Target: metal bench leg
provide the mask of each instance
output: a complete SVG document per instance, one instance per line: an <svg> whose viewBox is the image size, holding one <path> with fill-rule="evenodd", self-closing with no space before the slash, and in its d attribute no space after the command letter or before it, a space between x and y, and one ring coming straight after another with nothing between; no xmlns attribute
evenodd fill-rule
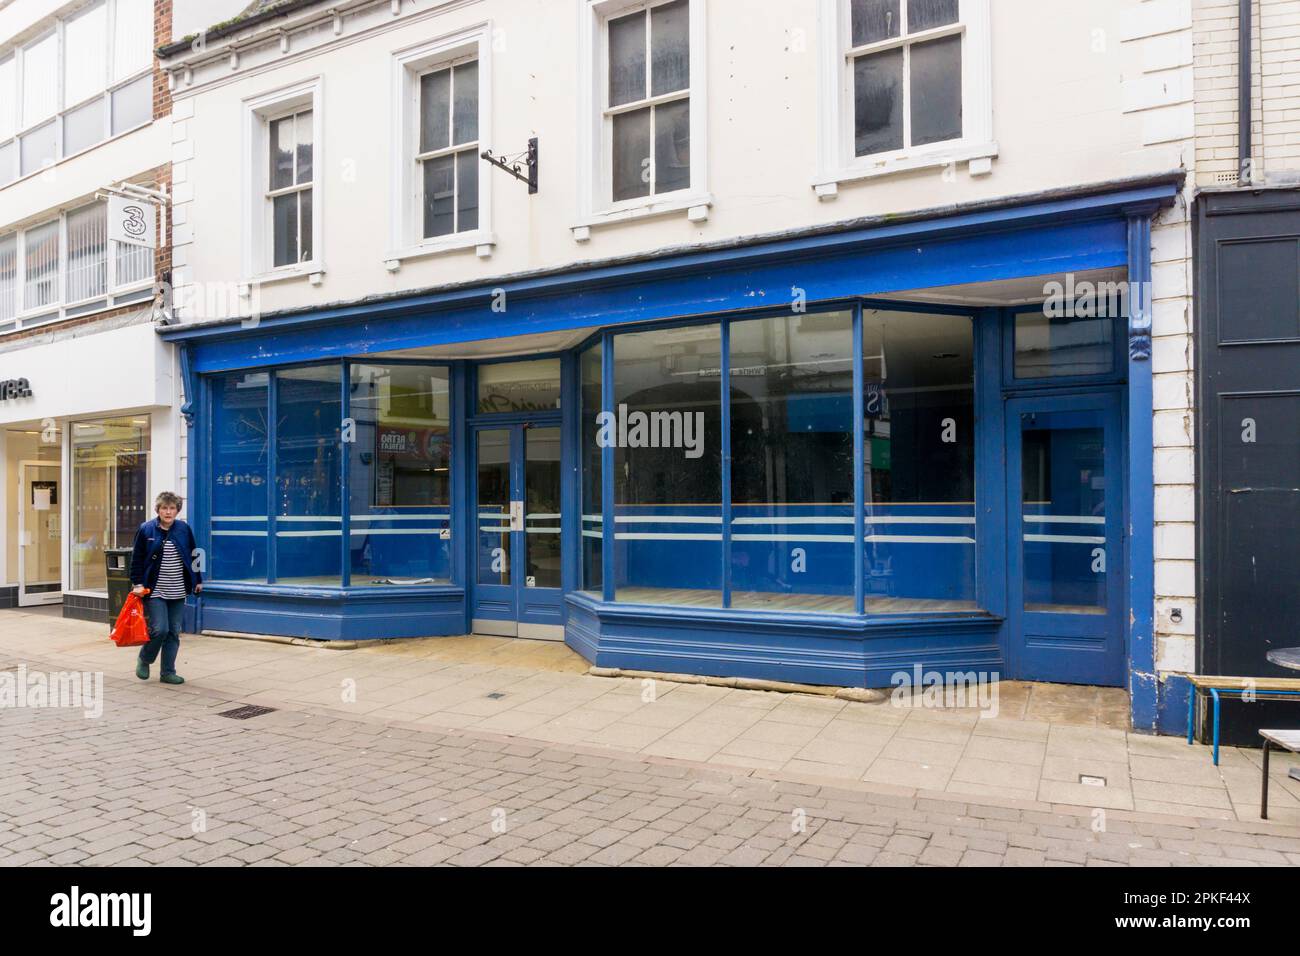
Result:
<svg viewBox="0 0 1300 956"><path fill-rule="evenodd" d="M1261 804L1261 819L1267 820L1269 779L1270 741L1266 738L1263 745L1263 762L1262 781Z"/></svg>
<svg viewBox="0 0 1300 956"><path fill-rule="evenodd" d="M1220 698L1218 690L1212 688L1211 692L1213 699L1213 765L1219 766L1220 748Z"/></svg>
<svg viewBox="0 0 1300 956"><path fill-rule="evenodd" d="M1194 740L1194 731L1195 711L1197 692L1197 688L1193 685L1190 686L1187 731L1187 742L1190 746Z"/></svg>

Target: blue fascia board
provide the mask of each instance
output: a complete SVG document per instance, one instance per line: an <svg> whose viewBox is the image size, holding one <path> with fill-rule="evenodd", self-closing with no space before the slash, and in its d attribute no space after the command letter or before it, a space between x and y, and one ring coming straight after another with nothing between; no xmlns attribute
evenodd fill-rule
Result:
<svg viewBox="0 0 1300 956"><path fill-rule="evenodd" d="M790 271L799 272L793 281L814 282L807 265L836 261L843 267L867 252L872 263L893 246L893 263L883 263L838 293L804 286L809 301L895 292L920 288L1118 265L1113 254L1116 233L1110 232L1097 249L1098 235L1084 229L1073 248L1039 249L1039 240L1051 232L1103 221L1112 227L1135 208L1169 203L1176 194L1176 184L1166 183L1102 194L811 235L775 241L751 240L705 250L565 271L423 294L377 298L334 307L265 316L253 330L234 322L160 329L164 340L202 342L242 340L241 355L261 366L288 360L268 340L305 326L317 337L330 325L367 321L349 345L354 351L396 348L403 335L391 325L400 316L415 316L426 322L432 313L440 313L439 329L446 343L512 334L573 329L587 326L784 304L789 298ZM982 270L971 260L944 263L942 256L927 256L927 275L918 275L904 250L918 254L938 243L975 236L992 240L997 233L1023 233L1032 229L1034 238L1020 246L1034 264L1031 272L990 261ZM717 284L718 272L749 277L740 289L688 296L666 312L662 303L637 303L625 287L667 278L675 285L692 277ZM227 359L201 347L198 371L235 367ZM547 323L547 317L576 304L585 305L582 322ZM510 313L491 313L485 306L497 289L505 289ZM785 275L764 280L773 263L785 267ZM959 243L947 247L950 253L974 251ZM605 297L613 298L614 311L599 306Z"/></svg>
<svg viewBox="0 0 1300 956"><path fill-rule="evenodd" d="M506 313L493 312L491 288L476 289L470 301L425 307L423 312L398 316L376 314L374 304L352 309L349 323L294 320L263 321L256 337L232 336L194 341L194 368L201 373L261 367L521 335L789 307L798 288L811 304L947 286L1124 266L1128 260L1123 219L1048 224L1029 230L987 232L939 241L778 260L757 266L738 253L729 264L716 263L704 271L674 273L656 282L636 282L637 274L623 273L617 283L591 281L568 293L509 297Z"/></svg>

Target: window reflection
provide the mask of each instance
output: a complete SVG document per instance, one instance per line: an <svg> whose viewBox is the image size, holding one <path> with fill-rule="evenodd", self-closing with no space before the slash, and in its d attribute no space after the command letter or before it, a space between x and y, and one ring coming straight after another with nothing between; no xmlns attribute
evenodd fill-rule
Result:
<svg viewBox="0 0 1300 956"><path fill-rule="evenodd" d="M268 472L271 431L268 407L270 372L253 372L222 375L213 380L212 470L209 571L214 581L266 582L268 549Z"/></svg>
<svg viewBox="0 0 1300 956"><path fill-rule="evenodd" d="M721 335L717 323L686 328L614 336L615 404L607 438L616 442L614 480L616 533L615 580L617 600L634 603L715 606L721 605Z"/></svg>
<svg viewBox="0 0 1300 956"><path fill-rule="evenodd" d="M853 613L853 420L852 313L836 312L735 322L730 329L732 519L731 540L732 606L737 608Z"/></svg>
<svg viewBox="0 0 1300 956"><path fill-rule="evenodd" d="M867 614L975 610L976 523L974 501L974 392L973 321L967 316L865 310L863 320L865 448L864 476L867 492L865 554Z"/></svg>
<svg viewBox="0 0 1300 956"><path fill-rule="evenodd" d="M449 582L450 574L451 467L450 394L447 368L416 365L357 365L350 366L350 416L356 428L349 465L349 519L348 544L352 586L370 586Z"/></svg>
<svg viewBox="0 0 1300 956"><path fill-rule="evenodd" d="M342 520L340 474L342 416L341 367L337 365L280 370L275 374L277 410L275 496L277 511L275 537L276 583L338 587L341 583L341 552Z"/></svg>
<svg viewBox="0 0 1300 956"><path fill-rule="evenodd" d="M71 429L73 481L72 518L72 590L107 591L104 549L132 546L137 528L152 515L152 502L148 500L150 422L147 414L122 418L73 423Z"/></svg>

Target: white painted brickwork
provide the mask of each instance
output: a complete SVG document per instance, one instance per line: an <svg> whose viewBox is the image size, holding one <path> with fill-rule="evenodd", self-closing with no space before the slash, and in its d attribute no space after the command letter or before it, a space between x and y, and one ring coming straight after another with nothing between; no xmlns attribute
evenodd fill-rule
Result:
<svg viewBox="0 0 1300 956"><path fill-rule="evenodd" d="M1254 0L1252 89L1253 93L1252 130L1254 173L1256 182L1287 182L1300 180L1300 0ZM1194 0L1194 65L1196 96L1197 184L1204 186L1232 184L1237 177L1238 69L1238 0Z"/></svg>
<svg viewBox="0 0 1300 956"><path fill-rule="evenodd" d="M1196 177L1190 171L1188 186L1177 205L1161 214L1154 226L1152 240L1154 443L1157 670L1163 674L1194 671L1195 570L1194 478L1192 294L1193 290L1192 249L1189 212ZM1124 77L1126 112L1141 107L1145 145L1168 143L1179 150L1178 164L1191 171L1198 160L1191 141L1200 107L1193 102L1200 76L1194 71L1193 23L1198 23L1194 0L1136 0L1124 16L1122 38L1136 52L1142 72Z"/></svg>

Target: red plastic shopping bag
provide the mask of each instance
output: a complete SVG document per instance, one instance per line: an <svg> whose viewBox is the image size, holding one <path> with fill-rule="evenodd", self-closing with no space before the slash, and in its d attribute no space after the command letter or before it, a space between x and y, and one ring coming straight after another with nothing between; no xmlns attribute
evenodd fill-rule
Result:
<svg viewBox="0 0 1300 956"><path fill-rule="evenodd" d="M150 640L141 598L132 592L128 595L111 634L111 639L120 647L129 647L147 644ZM149 594L146 588L145 595Z"/></svg>

